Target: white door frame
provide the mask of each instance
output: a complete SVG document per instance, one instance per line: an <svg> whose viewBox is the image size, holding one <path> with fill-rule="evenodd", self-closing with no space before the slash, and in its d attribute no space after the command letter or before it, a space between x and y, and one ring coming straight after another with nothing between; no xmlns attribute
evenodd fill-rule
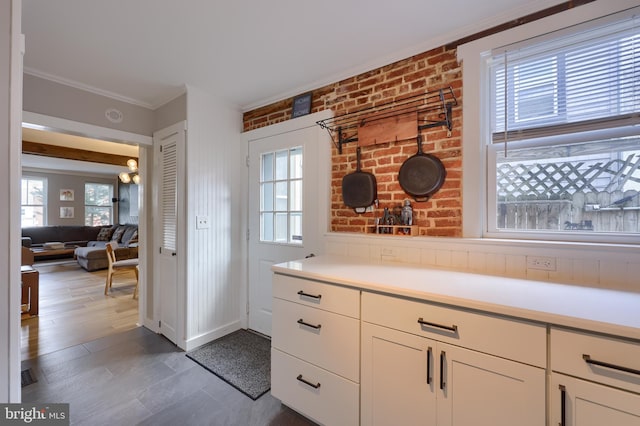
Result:
<svg viewBox="0 0 640 426"><path fill-rule="evenodd" d="M138 309L138 324L151 328L153 321L148 321L144 314L147 310L146 287L147 268L152 262L148 254L147 235L147 214L151 213L147 207L145 191L151 188L150 181L149 164L150 153L153 142L151 136L143 135L89 124L51 116L24 111L22 118L23 126L44 130L83 136L95 139L116 142L121 142L125 141L137 144L140 148L139 157L139 167L144 174L140 187L141 194L145 199L140 206L139 222L138 226L141 237L139 251L139 258L143 260L140 265Z"/></svg>
<svg viewBox="0 0 640 426"><path fill-rule="evenodd" d="M0 38L3 67L9 73L2 76L0 83L3 94L8 94L8 98L3 98L5 105L1 107L0 128L4 138L2 146L5 157L0 191L9 201L9 208L0 213L1 229L5 234L5 238L0 247L0 261L5 270L1 272L0 292L3 296L0 301L0 321L3 325L0 330L0 396L0 403L17 403L21 402L20 371L20 317L19 313L20 295L20 276L18 267L20 263L20 244L18 238L20 234L20 216L18 207L20 198L19 184L20 180L21 127L22 99L22 87L24 44L24 36L21 29L21 17L22 7L21 0L11 0L0 5L3 16L0 23L3 33Z"/></svg>
<svg viewBox="0 0 640 426"><path fill-rule="evenodd" d="M319 225L325 230L325 234L329 231L331 174L331 151L330 146L333 142L326 130L317 125L317 121L333 117L332 110L325 110L319 112L243 133L242 138L243 147L248 158L249 150L249 145L252 141L315 126L318 132L318 143L328 144L326 149L319 150L319 155L317 159L319 169L317 194L318 194ZM242 254L245 263L240 280L242 288L240 294L240 309L241 327L248 328L249 306L249 284L248 279L249 273L248 242L246 237L242 244ZM243 227L241 235L248 235L249 225L249 201L248 180L249 168L247 167L243 183L243 196L245 200L245 207L242 211L240 219ZM324 248L324 242L320 241L319 245Z"/></svg>

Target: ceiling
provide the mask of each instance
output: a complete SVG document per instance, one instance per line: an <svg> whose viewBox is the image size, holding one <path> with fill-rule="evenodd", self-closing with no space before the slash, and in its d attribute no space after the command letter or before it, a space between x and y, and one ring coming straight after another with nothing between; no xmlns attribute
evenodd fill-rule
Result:
<svg viewBox="0 0 640 426"><path fill-rule="evenodd" d="M109 154L113 154L138 158L139 150L137 146L123 144L92 139L71 135L22 127L22 139L26 141L79 149ZM124 171L128 171L126 167L116 166L115 165L48 157L40 155L23 154L21 160L22 167L26 170L44 170L106 176L115 176Z"/></svg>
<svg viewBox="0 0 640 426"><path fill-rule="evenodd" d="M183 93L186 84L211 93L244 111L295 95L396 61L565 1L561 0L395 0L389 3L366 0L181 0L123 0L97 1L75 0L23 0L23 31L26 36L25 72L109 96L153 109Z"/></svg>

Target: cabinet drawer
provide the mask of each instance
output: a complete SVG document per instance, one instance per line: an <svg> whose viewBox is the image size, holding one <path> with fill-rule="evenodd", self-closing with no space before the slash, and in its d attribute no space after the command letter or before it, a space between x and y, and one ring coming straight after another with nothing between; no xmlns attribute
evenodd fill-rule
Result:
<svg viewBox="0 0 640 426"><path fill-rule="evenodd" d="M273 297L283 299L337 313L355 318L359 318L360 312L360 291L358 290L338 286L279 274L274 274L273 281Z"/></svg>
<svg viewBox="0 0 640 426"><path fill-rule="evenodd" d="M272 346L290 354L356 382L359 382L359 320L284 300L273 298L272 335Z"/></svg>
<svg viewBox="0 0 640 426"><path fill-rule="evenodd" d="M589 333L552 327L551 332L550 350L551 356L551 367L553 371L563 373L593 381L640 393L640 342L633 342L595 335ZM609 366L596 365L601 362L609 364ZM590 362L585 361L585 355L589 357ZM627 371L623 369L630 369L636 371Z"/></svg>
<svg viewBox="0 0 640 426"><path fill-rule="evenodd" d="M544 368L546 367L546 326L521 320L504 318L436 305L430 303L371 293L362 292L362 320L368 322L464 347Z"/></svg>
<svg viewBox="0 0 640 426"><path fill-rule="evenodd" d="M271 394L293 409L322 424L351 426L359 424L359 385L280 351L272 347L271 354L272 359L271 374Z"/></svg>

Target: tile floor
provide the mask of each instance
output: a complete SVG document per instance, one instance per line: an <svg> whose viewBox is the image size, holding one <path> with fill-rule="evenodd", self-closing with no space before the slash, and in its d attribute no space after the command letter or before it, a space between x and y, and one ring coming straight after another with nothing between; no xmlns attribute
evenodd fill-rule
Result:
<svg viewBox="0 0 640 426"><path fill-rule="evenodd" d="M186 357L184 353L164 338L142 327L134 329L23 361L23 369L30 368L38 382L22 388L22 402L61 402L70 403L71 424L96 426L103 425L205 425L254 426L271 425L296 426L315 424L282 404L268 393L254 401Z"/></svg>

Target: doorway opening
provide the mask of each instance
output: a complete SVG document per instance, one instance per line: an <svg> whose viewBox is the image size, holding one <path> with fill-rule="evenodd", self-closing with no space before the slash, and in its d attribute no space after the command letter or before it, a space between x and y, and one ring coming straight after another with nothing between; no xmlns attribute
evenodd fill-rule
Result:
<svg viewBox="0 0 640 426"><path fill-rule="evenodd" d="M26 224L41 226L44 234L35 247L29 248L35 256L33 267L39 275L37 315L26 313L21 322L21 357L22 361L65 349L137 327L140 322L139 298L133 299L133 292L137 282L135 273L117 275L108 295L104 295L107 270L103 264L81 265L75 249L86 245L88 240L87 228L115 227L123 221L137 228L139 212L138 188L128 188L118 178L118 174L127 170L126 158L139 158L140 148L137 144L127 144L83 137L61 131L42 130L24 127L23 135L22 175L47 183L39 195L42 208L38 213L41 217ZM55 251L41 245L45 243L62 243L64 248ZM134 253L132 238L126 240L128 252ZM122 165L110 164L118 157L126 160ZM71 241L44 241L50 239L67 240ZM22 213L24 237L25 217ZM122 211L126 204L127 212Z"/></svg>

